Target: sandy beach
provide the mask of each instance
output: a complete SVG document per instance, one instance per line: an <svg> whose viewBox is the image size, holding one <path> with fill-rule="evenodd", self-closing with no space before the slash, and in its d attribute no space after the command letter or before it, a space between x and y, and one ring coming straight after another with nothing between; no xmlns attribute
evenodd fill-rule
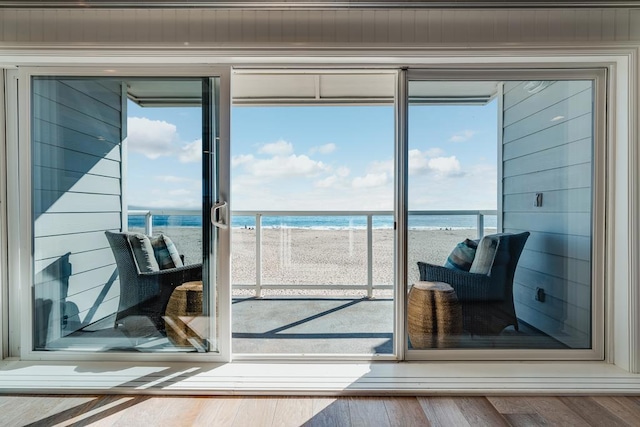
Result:
<svg viewBox="0 0 640 427"><path fill-rule="evenodd" d="M262 230L263 284L310 285L367 285L367 257L366 230L357 229L345 230L325 230L294 228L267 228ZM408 246L409 284L418 280L417 261L424 261L442 265L455 245L466 238L476 238L476 229L451 230L410 230ZM235 285L254 285L256 280L255 241L255 229L232 229L232 280ZM393 229L373 229L373 281L375 285L393 285ZM154 228L154 234L163 233L171 237L188 264L201 262L201 230L197 228L178 227L162 228ZM262 295L298 295L303 294L326 295L345 295L352 296L365 295L365 291L351 290L284 290L264 290ZM253 295L255 291L235 289L233 295ZM374 296L392 296L392 291L375 291Z"/></svg>

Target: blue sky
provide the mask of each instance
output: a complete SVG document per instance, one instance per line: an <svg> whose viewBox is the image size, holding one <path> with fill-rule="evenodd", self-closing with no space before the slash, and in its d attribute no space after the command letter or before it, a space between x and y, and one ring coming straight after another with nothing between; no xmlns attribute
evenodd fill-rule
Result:
<svg viewBox="0 0 640 427"><path fill-rule="evenodd" d="M240 210L392 210L393 204L394 115L392 106L299 106L295 107L233 107L232 115L232 209ZM496 209L496 153L497 113L494 101L485 106L411 106L409 113L409 154L410 162L409 191L410 209ZM201 112L199 108L141 108L129 102L128 121L128 205L163 208L199 208L201 201Z"/></svg>

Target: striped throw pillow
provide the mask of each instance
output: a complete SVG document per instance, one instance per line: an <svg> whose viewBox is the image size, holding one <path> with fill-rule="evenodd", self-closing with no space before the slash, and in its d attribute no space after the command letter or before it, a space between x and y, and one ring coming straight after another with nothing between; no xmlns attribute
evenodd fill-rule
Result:
<svg viewBox="0 0 640 427"><path fill-rule="evenodd" d="M151 243L156 259L161 270L184 266L176 247L169 237L163 234L159 234L150 238Z"/></svg>
<svg viewBox="0 0 640 427"><path fill-rule="evenodd" d="M444 267L456 270L469 271L474 260L477 248L477 243L474 241L466 238L465 241L458 243L445 262Z"/></svg>

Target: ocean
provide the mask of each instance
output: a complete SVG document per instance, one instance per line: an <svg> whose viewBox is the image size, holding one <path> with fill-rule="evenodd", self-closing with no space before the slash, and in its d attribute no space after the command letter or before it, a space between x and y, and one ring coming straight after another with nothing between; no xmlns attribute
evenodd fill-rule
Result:
<svg viewBox="0 0 640 427"><path fill-rule="evenodd" d="M366 229L367 219L363 216L262 216L262 228L294 228L326 230L339 229ZM433 215L423 216L409 215L409 229L437 230L442 229L475 229L477 225L477 217L473 215ZM191 215L155 215L153 219L153 227L202 227L202 217ZM255 228L255 216L232 216L232 228ZM373 228L380 229L393 229L393 217L385 215L373 216ZM129 216L128 224L130 228L135 227L144 227L144 216ZM485 216L485 228L497 228L497 216Z"/></svg>

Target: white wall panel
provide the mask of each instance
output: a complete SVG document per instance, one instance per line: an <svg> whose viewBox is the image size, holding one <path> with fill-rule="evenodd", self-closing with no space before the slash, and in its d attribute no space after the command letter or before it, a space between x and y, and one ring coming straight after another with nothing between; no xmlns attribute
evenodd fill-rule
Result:
<svg viewBox="0 0 640 427"><path fill-rule="evenodd" d="M73 273L76 274L103 267L106 265L112 265L114 266L111 248L107 247L105 248L73 253L69 256L69 262L74 266ZM35 261L35 271L43 271L51 262L56 260L57 257L56 257ZM105 260L110 260L111 262L105 264Z"/></svg>
<svg viewBox="0 0 640 427"><path fill-rule="evenodd" d="M122 135L122 103L120 83L60 79L35 79L33 85L33 137L32 164L34 168L33 211L34 255L35 267L34 294L36 315L35 340L38 348L44 347L58 338L74 331L92 321L96 312L105 312L99 305L119 294L115 262L104 235L104 230L121 229L120 146Z"/></svg>
<svg viewBox="0 0 640 427"><path fill-rule="evenodd" d="M528 297L531 306L537 304L534 299L536 287L551 284L546 291L546 295L559 300L570 301L572 305L588 310L591 303L591 293L585 290L585 285L567 280L563 278L552 277L540 272L523 267L519 269L515 281L529 290L522 294Z"/></svg>
<svg viewBox="0 0 640 427"><path fill-rule="evenodd" d="M640 40L640 9L634 9L629 11L629 40Z"/></svg>
<svg viewBox="0 0 640 427"><path fill-rule="evenodd" d="M592 185L592 149L593 141L591 113L593 107L591 81L558 81L538 92L524 96L521 85L509 84L505 93L503 130L503 229L508 232L527 230L532 233L519 261L514 287L516 310L519 318L568 345L583 348L589 347L591 291ZM545 301L534 300L538 287L548 295ZM534 207L535 193L543 193L542 206Z"/></svg>
<svg viewBox="0 0 640 427"><path fill-rule="evenodd" d="M110 248L109 244L103 231L94 231L96 232L78 233L70 235L59 235L40 237L36 237L34 247L34 259L39 260L62 256L69 252L68 248L73 247L76 253L91 251L98 249ZM112 231L119 231L119 227L109 230Z"/></svg>
<svg viewBox="0 0 640 427"><path fill-rule="evenodd" d="M140 9L59 9L6 9L0 10L0 23L2 42L61 43L147 43L182 45L222 43L235 45L269 43L367 44L378 43L409 44L465 44L544 42L619 41L640 41L640 17L638 11L625 8L615 9L488 9L464 10L460 9L378 10L374 9L338 10L308 10Z"/></svg>

